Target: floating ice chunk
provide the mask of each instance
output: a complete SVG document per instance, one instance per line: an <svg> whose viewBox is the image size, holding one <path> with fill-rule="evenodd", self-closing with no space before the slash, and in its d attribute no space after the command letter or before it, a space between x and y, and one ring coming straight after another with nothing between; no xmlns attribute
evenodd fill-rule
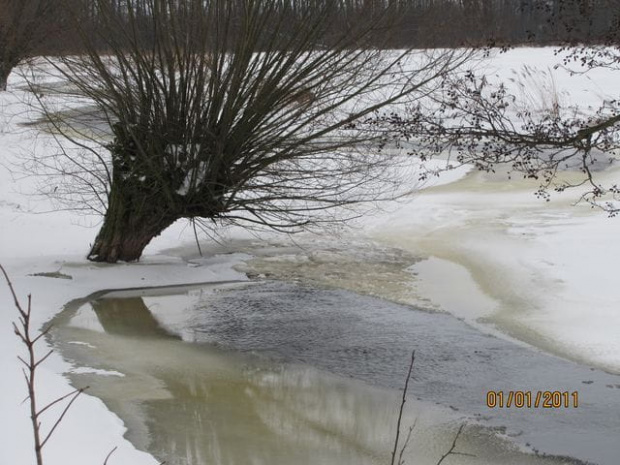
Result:
<svg viewBox="0 0 620 465"><path fill-rule="evenodd" d="M95 374L103 376L110 376L125 377L125 374L119 372L114 370L108 370L98 369L90 367L79 367L71 370L70 373L77 374Z"/></svg>

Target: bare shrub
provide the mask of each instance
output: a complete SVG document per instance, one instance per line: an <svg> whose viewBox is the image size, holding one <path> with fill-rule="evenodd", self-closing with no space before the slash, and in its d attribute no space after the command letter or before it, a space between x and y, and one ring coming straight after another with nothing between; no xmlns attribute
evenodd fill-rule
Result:
<svg viewBox="0 0 620 465"><path fill-rule="evenodd" d="M1 264L0 270L4 276L13 298L13 303L19 314L18 323L13 323L14 332L26 349L28 355L24 358L19 355L18 360L24 365L23 370L24 379L26 383L30 408L30 414L36 460L37 465L43 465L43 449L50 439L60 424L73 403L86 388L76 389L50 402L43 407L39 407L37 400L36 381L37 368L53 353L52 349L43 356L38 356L36 352L36 345L50 330L49 326L42 331L37 333L31 326L32 306L31 295L28 295L28 302L25 309L20 303L8 275ZM64 402L65 406L47 431L43 433L41 418L51 408Z"/></svg>

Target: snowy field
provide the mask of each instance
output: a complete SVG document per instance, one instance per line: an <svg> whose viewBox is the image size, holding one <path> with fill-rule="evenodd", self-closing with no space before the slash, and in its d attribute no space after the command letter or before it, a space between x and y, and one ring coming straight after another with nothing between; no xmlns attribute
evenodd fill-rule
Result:
<svg viewBox="0 0 620 465"><path fill-rule="evenodd" d="M611 219L586 205L573 205L579 192L558 193L549 204L535 197L536 182L512 180L459 169L432 183L405 200L385 206L385 212L359 220L347 235L405 250L420 259L409 270L411 293L399 300L433 309L451 312L475 326L564 357L620 374L620 288L615 270L620 248L614 243L620 232L620 219ZM231 250L232 254L198 257L191 229L179 222L151 243L140 263L111 265L89 263L84 257L97 232L97 223L69 212L44 213L52 209L48 201L33 196L33 180L8 171L23 153L33 150L49 153L55 149L53 138L23 124L32 116L24 103L29 97L19 76L13 75L8 92L0 95L0 261L8 272L23 303L31 292L35 327L41 327L69 301L103 289L248 279L233 268L252 258L247 252ZM109 464L155 464L155 460L123 439L124 425L97 399L86 394L79 397L45 451L47 465L100 464L111 449L118 447ZM17 316L3 281L0 285L0 370L2 374L2 395L0 399L0 465L34 463L25 388L17 356L23 352L10 326ZM583 76L570 77L566 72L550 69L559 60L550 49L516 49L483 65L491 78L508 79L525 64L554 74L554 85L562 102L596 106L600 101L617 90L617 76L612 72L599 71ZM72 368L55 354L39 370L38 385L41 403L72 390L63 374ZM226 232L232 240L252 240L250 234L237 229ZM327 236L319 239L337 249L343 239ZM34 274L60 272L72 279L45 278ZM600 174L609 180L619 175L616 167ZM389 292L374 293L391 299Z"/></svg>

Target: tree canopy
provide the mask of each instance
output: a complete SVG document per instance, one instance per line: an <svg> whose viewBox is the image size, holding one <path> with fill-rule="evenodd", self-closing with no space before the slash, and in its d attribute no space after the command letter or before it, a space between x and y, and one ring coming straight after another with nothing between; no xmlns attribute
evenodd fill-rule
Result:
<svg viewBox="0 0 620 465"><path fill-rule="evenodd" d="M381 34L388 42L395 12L388 7L369 16L350 17L345 29L342 18L349 13L340 1L218 0L128 0L122 4L108 0L95 0L97 28L80 29L86 53L49 61L72 88L71 93L96 109L108 134L84 142L84 132L59 128L81 151L66 151L61 162L54 162L54 171L68 182L57 193L67 193L80 202L97 202L105 220L88 257L95 261L137 260L150 240L180 217L212 224L232 223L255 224L291 232L334 218L331 214L338 207L394 196L395 179L394 158L381 152L380 134L358 129L357 123L385 106L428 93L438 78L464 61L468 52L442 50L414 53L404 50L386 53L372 45Z"/></svg>

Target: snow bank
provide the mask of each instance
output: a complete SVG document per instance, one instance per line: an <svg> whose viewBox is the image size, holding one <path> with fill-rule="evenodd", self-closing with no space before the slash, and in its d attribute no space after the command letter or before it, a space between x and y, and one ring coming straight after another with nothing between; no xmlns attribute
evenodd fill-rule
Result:
<svg viewBox="0 0 620 465"><path fill-rule="evenodd" d="M619 247L614 239L620 234L620 222L586 205L572 205L579 193L567 193L554 197L549 204L534 197L532 182L499 183L480 173L471 173L460 181L423 191L400 209L384 218L383 224L376 224L370 236L430 259L411 268L421 283L420 288L438 306L477 325L484 323L510 336L556 354L620 373L620 313L618 309L620 294L614 269Z"/></svg>

